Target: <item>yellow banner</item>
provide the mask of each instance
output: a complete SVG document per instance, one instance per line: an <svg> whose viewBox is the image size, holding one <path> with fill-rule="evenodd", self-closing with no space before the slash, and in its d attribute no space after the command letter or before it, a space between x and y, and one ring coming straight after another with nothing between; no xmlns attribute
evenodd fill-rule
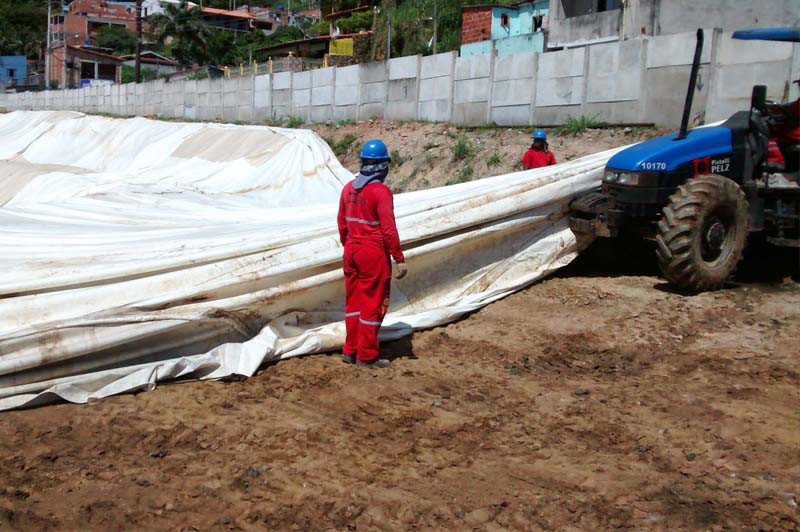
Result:
<svg viewBox="0 0 800 532"><path fill-rule="evenodd" d="M354 43L353 38L344 38L341 39L330 40L329 55L350 56L354 56Z"/></svg>

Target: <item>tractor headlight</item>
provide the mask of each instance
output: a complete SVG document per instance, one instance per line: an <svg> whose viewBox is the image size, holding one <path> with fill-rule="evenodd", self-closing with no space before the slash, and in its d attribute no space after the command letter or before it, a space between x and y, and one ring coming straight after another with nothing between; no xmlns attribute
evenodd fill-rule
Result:
<svg viewBox="0 0 800 532"><path fill-rule="evenodd" d="M640 173L630 172L624 172L613 170L607 170L604 177L604 181L608 183L627 185L632 185L634 186L639 185L642 180Z"/></svg>

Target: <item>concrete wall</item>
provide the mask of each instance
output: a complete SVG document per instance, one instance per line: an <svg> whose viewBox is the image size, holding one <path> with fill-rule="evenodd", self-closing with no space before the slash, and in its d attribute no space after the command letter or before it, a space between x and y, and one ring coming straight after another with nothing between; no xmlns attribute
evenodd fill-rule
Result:
<svg viewBox="0 0 800 532"><path fill-rule="evenodd" d="M489 123L489 111L492 89L492 80L494 56L490 54L456 58L455 69L453 99L453 112L450 120L457 124L470 125L477 125Z"/></svg>
<svg viewBox="0 0 800 532"><path fill-rule="evenodd" d="M726 31L733 31L746 28L795 26L800 25L800 1L796 0L640 0L628 3L626 8L569 17L566 16L562 0L550 0L548 23L548 48L579 45L603 39L631 39L641 35L652 36L671 35L695 31L697 27L712 21L714 26Z"/></svg>
<svg viewBox="0 0 800 532"><path fill-rule="evenodd" d="M468 125L535 126L563 124L569 117L593 116L610 123L650 123L673 128L680 122L695 42L694 33L604 43L547 53L487 54L459 58L453 52L424 57L414 56L352 66L228 79L215 79L92 87L62 91L0 95L0 109L68 109L115 114L249 122L296 115L313 122L368 119L446 121ZM798 89L787 81L800 78L800 44L731 40L730 33L708 29L694 101L693 116L698 121L716 121L747 107L753 84L767 84L769 98L777 101L798 98Z"/></svg>

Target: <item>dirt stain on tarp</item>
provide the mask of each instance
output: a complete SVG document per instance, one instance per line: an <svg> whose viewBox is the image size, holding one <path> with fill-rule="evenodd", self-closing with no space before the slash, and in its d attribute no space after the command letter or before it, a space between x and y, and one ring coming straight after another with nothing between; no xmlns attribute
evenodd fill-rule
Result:
<svg viewBox="0 0 800 532"><path fill-rule="evenodd" d="M265 128L225 128L208 126L193 134L186 139L173 151L172 156L180 158L196 158L214 162L228 162L241 159L246 160L253 166L259 166L274 156L287 144L293 140L288 137L284 136Z"/></svg>

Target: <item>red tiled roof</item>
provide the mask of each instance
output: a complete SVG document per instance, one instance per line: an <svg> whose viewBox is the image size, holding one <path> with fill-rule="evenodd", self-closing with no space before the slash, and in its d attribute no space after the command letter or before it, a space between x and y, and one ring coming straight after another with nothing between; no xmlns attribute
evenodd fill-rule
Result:
<svg viewBox="0 0 800 532"><path fill-rule="evenodd" d="M82 53L122 63L124 60L123 58L85 48L78 46L69 45L68 49L76 51ZM64 46L63 43L51 47L54 49L59 48Z"/></svg>
<svg viewBox="0 0 800 532"><path fill-rule="evenodd" d="M206 7L202 7L201 11L208 14L233 17L251 19L256 18L251 14L246 12L238 11L232 11L214 8Z"/></svg>

